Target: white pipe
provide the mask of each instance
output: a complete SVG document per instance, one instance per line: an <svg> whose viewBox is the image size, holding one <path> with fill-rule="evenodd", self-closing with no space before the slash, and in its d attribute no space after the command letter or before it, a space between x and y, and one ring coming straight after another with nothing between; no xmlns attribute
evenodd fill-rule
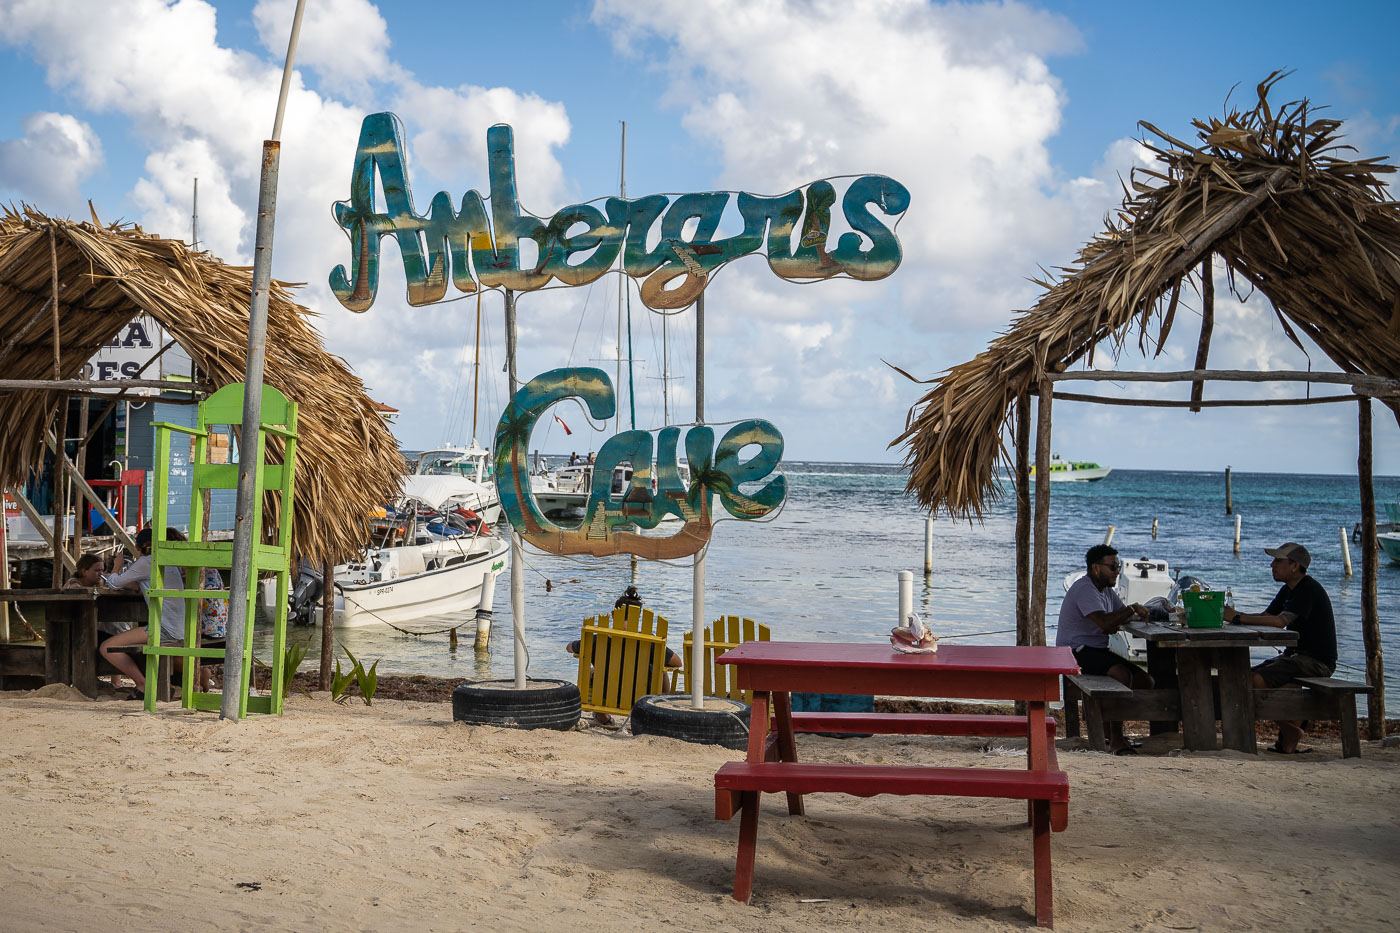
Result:
<svg viewBox="0 0 1400 933"><path fill-rule="evenodd" d="M704 598L705 576L705 551L703 550L695 556L693 575L692 622L691 692L692 708L698 710L704 709L703 685L705 680L703 669L705 659L704 632L705 602Z"/></svg>
<svg viewBox="0 0 1400 933"><path fill-rule="evenodd" d="M525 642L524 581L522 538L518 532L513 532L511 536L511 566L510 570L511 602L514 639L514 685L516 689L524 689L526 685L526 670L528 659Z"/></svg>
<svg viewBox="0 0 1400 933"><path fill-rule="evenodd" d="M477 650L488 649L492 622L495 584L499 575L499 571L487 573L483 580L480 600L476 615L476 632L474 646Z"/></svg>
<svg viewBox="0 0 1400 933"><path fill-rule="evenodd" d="M1110 523L1104 541L1104 546L1110 545L1116 530L1115 526Z"/></svg>
<svg viewBox="0 0 1400 933"><path fill-rule="evenodd" d="M1344 570L1345 575L1349 577L1353 575L1353 568L1349 550L1349 545L1347 529L1344 527L1339 527L1339 533L1343 558Z"/></svg>
<svg viewBox="0 0 1400 933"><path fill-rule="evenodd" d="M1242 513L1235 513L1235 524L1233 548L1235 554L1239 554L1240 550L1242 519Z"/></svg>
<svg viewBox="0 0 1400 933"><path fill-rule="evenodd" d="M913 609L913 571L899 571L898 576L898 591L899 609L898 625L904 625Z"/></svg>
<svg viewBox="0 0 1400 933"><path fill-rule="evenodd" d="M295 51L299 40L299 36L305 5L305 0L298 0L294 13L288 49L284 64L284 69L271 139L279 142L281 133L292 71Z"/></svg>

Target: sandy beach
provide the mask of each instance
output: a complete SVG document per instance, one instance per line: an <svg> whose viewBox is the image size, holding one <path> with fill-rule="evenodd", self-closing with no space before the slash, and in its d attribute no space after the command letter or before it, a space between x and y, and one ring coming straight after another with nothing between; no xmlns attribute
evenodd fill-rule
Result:
<svg viewBox="0 0 1400 933"><path fill-rule="evenodd" d="M781 799L764 798L753 904L741 906L729 897L738 824L713 819L712 772L739 752L591 729L560 734L472 728L451 722L451 704L385 700L337 707L326 694L291 696L287 715L230 723L165 705L153 716L115 699L90 700L59 684L38 691L0 695L6 755L0 765L0 808L7 830L0 839L0 890L6 930L180 929L198 930L808 930L819 927L890 931L1033 929L1030 844L1022 803L985 800L820 796L809 799L807 818L789 818ZM1061 740L1060 763L1071 779L1070 827L1053 840L1056 928L1089 931L1392 929L1393 883L1400 864L1400 751L1366 744L1363 759L1342 760L1335 740L1313 739L1314 754L1287 758L1173 751L1157 738L1137 758L1116 758ZM802 737L804 759L999 767L1020 763L1015 742L891 737L848 740Z"/></svg>

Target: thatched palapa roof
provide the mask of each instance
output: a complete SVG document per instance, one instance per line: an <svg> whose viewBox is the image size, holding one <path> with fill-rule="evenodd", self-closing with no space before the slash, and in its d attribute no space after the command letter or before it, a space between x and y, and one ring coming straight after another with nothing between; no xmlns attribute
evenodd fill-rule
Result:
<svg viewBox="0 0 1400 933"><path fill-rule="evenodd" d="M87 361L141 312L155 319L190 356L204 381L214 387L244 381L252 269L226 265L206 253L196 253L180 241L146 234L138 227L51 219L28 207L5 210L0 226L0 378L16 380L78 379ZM310 312L292 301L287 285L274 281L269 298L265 380L299 405L294 550L313 561L340 560L352 555L368 536L367 515L397 491L402 465L397 446L361 382L342 359L327 352L309 321ZM42 463L43 432L52 426L64 392L44 389L0 390L0 484L17 484ZM61 357L55 374L52 298L55 274L59 286L58 333Z"/></svg>
<svg viewBox="0 0 1400 933"><path fill-rule="evenodd" d="M1275 73L1258 86L1258 103L1252 110L1196 121L1197 142L1178 141L1145 122L1140 125L1161 142L1147 144L1158 156L1159 168L1135 170L1120 210L1056 281L1037 281L1046 292L978 357L947 370L910 412L905 430L890 446L907 445L908 488L924 507L964 518L978 517L999 488L994 478L999 464L1015 472L1002 438L1017 399L1047 373L1061 372L1082 359L1091 364L1095 345L1108 340L1117 355L1135 334L1140 350L1160 352L1170 332L1182 291L1209 256L1219 257L1228 269L1230 286L1257 289L1272 302L1284 332L1297 344L1301 333L1314 341L1343 372L1400 379L1400 204L1389 199L1377 176L1396 170L1376 158L1358 159L1340 140L1340 121L1320 118L1305 99L1272 110L1266 96L1282 75ZM1393 396L1385 400L1400 418L1400 404Z"/></svg>

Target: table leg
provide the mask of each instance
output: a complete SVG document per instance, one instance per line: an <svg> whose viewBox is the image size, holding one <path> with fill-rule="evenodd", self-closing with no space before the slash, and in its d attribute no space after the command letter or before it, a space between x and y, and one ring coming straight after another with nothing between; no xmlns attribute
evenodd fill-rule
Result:
<svg viewBox="0 0 1400 933"><path fill-rule="evenodd" d="M795 739L791 714L791 701L790 694L786 692L773 693L774 717L780 761L796 762ZM790 815L805 815L802 795L790 792L786 795Z"/></svg>
<svg viewBox="0 0 1400 933"><path fill-rule="evenodd" d="M1254 695L1248 647L1222 647L1216 649L1216 666L1219 678L1221 729L1223 747L1253 754L1257 752Z"/></svg>
<svg viewBox="0 0 1400 933"><path fill-rule="evenodd" d="M1183 746L1191 750L1213 750L1218 748L1215 735L1215 717L1208 651L1186 649L1177 651L1177 662L1183 731Z"/></svg>
<svg viewBox="0 0 1400 933"><path fill-rule="evenodd" d="M1034 871L1034 902L1037 927L1053 928L1053 894L1051 858L1050 802L1042 800L1032 802L1033 855Z"/></svg>
<svg viewBox="0 0 1400 933"><path fill-rule="evenodd" d="M71 663L72 685L86 696L94 699L97 695L96 654L97 646L97 607L95 602L82 604L71 638Z"/></svg>
<svg viewBox="0 0 1400 933"><path fill-rule="evenodd" d="M45 606L45 684L62 683L67 684L72 682L72 659L71 648L74 626L70 614L73 607L65 603L51 602Z"/></svg>
<svg viewBox="0 0 1400 933"><path fill-rule="evenodd" d="M761 791L746 791L741 794L741 818L736 863L733 899L748 904L752 893L757 831ZM770 694L765 691L753 691L750 715L750 731L747 750L747 760L752 763L763 763L767 753Z"/></svg>
<svg viewBox="0 0 1400 933"><path fill-rule="evenodd" d="M1049 769L1049 760L1047 747L1046 716L1046 703L1042 701L1032 701L1027 703L1029 768L1034 771L1045 771Z"/></svg>
<svg viewBox="0 0 1400 933"><path fill-rule="evenodd" d="M1174 648L1160 646L1149 641L1147 648L1147 671L1153 680L1155 689L1175 689L1179 687L1177 668L1176 652ZM1178 732L1179 725L1178 721L1163 721L1149 722L1149 735Z"/></svg>

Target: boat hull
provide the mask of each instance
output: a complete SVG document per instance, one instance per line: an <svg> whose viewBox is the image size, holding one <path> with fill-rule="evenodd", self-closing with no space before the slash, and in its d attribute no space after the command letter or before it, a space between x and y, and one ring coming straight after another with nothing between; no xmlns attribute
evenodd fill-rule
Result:
<svg viewBox="0 0 1400 933"><path fill-rule="evenodd" d="M398 624L433 615L472 611L480 605L484 584L489 577L494 586L495 575L505 568L507 547L504 541L492 538L487 547L467 551L463 560L450 564L444 562L464 555L453 541L386 549L377 553L399 552L402 557L411 549L419 552L426 570L380 579L369 579L346 566L337 568L334 625L349 628L381 624Z"/></svg>
<svg viewBox="0 0 1400 933"><path fill-rule="evenodd" d="M1383 550L1393 562L1400 564L1400 532L1391 532L1387 533L1382 533L1377 535L1378 541Z"/></svg>

